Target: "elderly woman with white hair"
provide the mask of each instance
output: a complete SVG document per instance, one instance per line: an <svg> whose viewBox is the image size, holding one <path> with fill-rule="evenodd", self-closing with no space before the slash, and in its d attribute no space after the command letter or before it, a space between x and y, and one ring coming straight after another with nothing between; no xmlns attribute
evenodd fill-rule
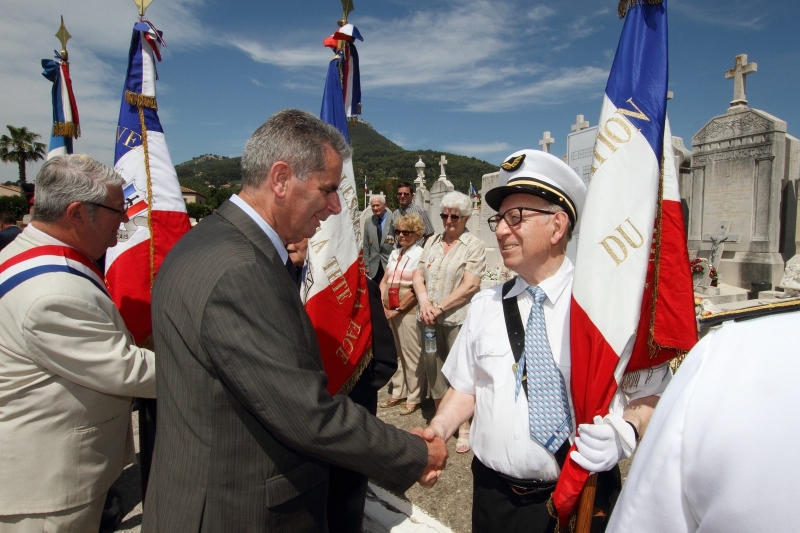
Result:
<svg viewBox="0 0 800 533"><path fill-rule="evenodd" d="M413 277L413 285L419 304L418 320L421 336L426 326L434 326L436 338L436 353L423 355L431 394L437 408L449 385L442 373L442 367L465 319L471 298L480 289L480 281L485 269L485 246L482 240L465 229L472 210L471 202L468 196L459 192L450 192L443 197L441 206L444 231L428 239ZM469 452L469 421L460 426L456 447L458 453Z"/></svg>

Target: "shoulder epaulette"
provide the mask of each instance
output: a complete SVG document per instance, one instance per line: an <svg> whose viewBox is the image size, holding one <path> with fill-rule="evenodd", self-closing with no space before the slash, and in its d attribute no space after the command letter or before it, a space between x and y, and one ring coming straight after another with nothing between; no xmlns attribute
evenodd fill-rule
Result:
<svg viewBox="0 0 800 533"><path fill-rule="evenodd" d="M701 329L707 329L730 320L739 321L747 320L782 313L800 311L800 299L792 299L792 300L766 304L737 310L732 310L718 313L698 319Z"/></svg>

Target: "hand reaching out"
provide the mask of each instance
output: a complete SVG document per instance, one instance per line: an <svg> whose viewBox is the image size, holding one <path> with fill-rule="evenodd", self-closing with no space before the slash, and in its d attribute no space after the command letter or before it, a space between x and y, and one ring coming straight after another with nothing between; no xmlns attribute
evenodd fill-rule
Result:
<svg viewBox="0 0 800 533"><path fill-rule="evenodd" d="M411 431L411 433L419 436L425 440L428 450L428 462L422 476L418 481L424 488L432 488L440 476L446 465L448 454L444 440L439 436L435 435L433 431L428 428L424 430L418 427Z"/></svg>

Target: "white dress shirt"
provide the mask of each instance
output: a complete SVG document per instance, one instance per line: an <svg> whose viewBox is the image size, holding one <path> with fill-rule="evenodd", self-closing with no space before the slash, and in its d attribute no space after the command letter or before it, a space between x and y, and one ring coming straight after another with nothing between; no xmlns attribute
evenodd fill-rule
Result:
<svg viewBox="0 0 800 533"><path fill-rule="evenodd" d="M527 398L522 390L515 400L515 378L512 367L515 362L508 337L501 300L502 284L476 294L473 299L466 319L442 370L454 390L476 396L474 417L470 434L470 446L478 459L492 470L517 478L549 481L557 479L560 470L553 454L530 436ZM554 361L563 375L570 400L570 315L571 293L574 268L570 260L566 258L559 269L553 276L538 284L547 296L543 304L547 332ZM640 379L636 389L624 391L637 397L660 393L669 381L669 370L664 368L649 379ZM517 298L523 325L527 322L534 299L525 289L530 285L518 276L506 298ZM620 414L627 403L624 396L618 393L612 403L611 410ZM574 421L574 412L570 401L570 409ZM569 441L574 439L574 429Z"/></svg>
<svg viewBox="0 0 800 533"><path fill-rule="evenodd" d="M286 250L286 246L278 235L270 225L250 206L236 194L235 194L230 197L230 201L243 210L248 216L254 220L259 227L263 230L275 247L283 263L286 263L288 259L288 251Z"/></svg>

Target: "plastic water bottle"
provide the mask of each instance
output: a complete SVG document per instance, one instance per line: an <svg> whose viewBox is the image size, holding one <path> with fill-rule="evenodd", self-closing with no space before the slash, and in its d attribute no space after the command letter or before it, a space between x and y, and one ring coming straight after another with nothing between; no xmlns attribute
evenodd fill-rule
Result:
<svg viewBox="0 0 800 533"><path fill-rule="evenodd" d="M425 353L430 354L434 354L437 352L436 341L436 331L433 326L427 325L424 330L424 347Z"/></svg>

